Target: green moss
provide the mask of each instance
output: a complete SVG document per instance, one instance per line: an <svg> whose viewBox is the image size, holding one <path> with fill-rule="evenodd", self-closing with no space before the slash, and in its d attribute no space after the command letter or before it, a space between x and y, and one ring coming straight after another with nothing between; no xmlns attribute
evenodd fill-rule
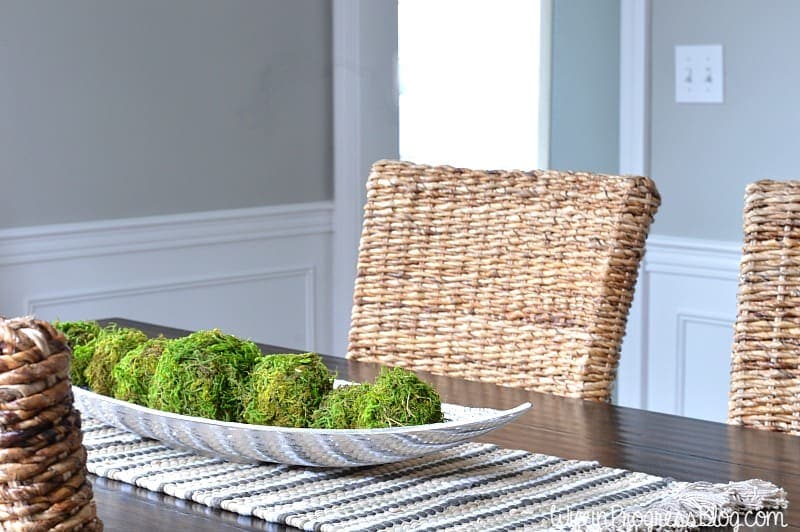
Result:
<svg viewBox="0 0 800 532"><path fill-rule="evenodd" d="M199 331L168 343L159 360L151 382L148 397L148 406L165 411L226 421L240 421L242 407L240 397L240 391L250 371L261 356L259 348L252 342L242 340L215 329L206 331Z"/></svg>
<svg viewBox="0 0 800 532"><path fill-rule="evenodd" d="M263 357L254 368L247 387L243 394L243 420L248 423L292 427L306 427L310 425L312 415L318 407L326 393L332 389L333 379L318 354L312 353L302 354L278 354Z"/></svg>
<svg viewBox="0 0 800 532"><path fill-rule="evenodd" d="M359 400L370 391L371 385L367 383L355 385L345 385L334 389L325 396L320 406L313 414L311 428L337 429L348 429L357 428L357 419L359 411Z"/></svg>
<svg viewBox="0 0 800 532"><path fill-rule="evenodd" d="M94 340L94 351L85 369L84 374L88 385L94 392L104 395L111 396L114 389L114 382L113 369L122 358L131 350L147 341L147 336L137 329L127 328L118 328L113 325L102 330L100 334Z"/></svg>
<svg viewBox="0 0 800 532"><path fill-rule="evenodd" d="M86 386L88 385L84 372L94 353L94 342L97 336L101 334L102 329L96 321L65 321L67 322L53 321L54 327L64 334L73 354L70 372L71 382L78 386Z"/></svg>
<svg viewBox="0 0 800 532"><path fill-rule="evenodd" d="M151 339L131 350L121 358L113 370L114 387L113 394L115 398L141 405L146 405L151 382L158 362L164 349L170 340L163 337Z"/></svg>
<svg viewBox="0 0 800 532"><path fill-rule="evenodd" d="M95 321L65 321L67 322L54 321L53 326L65 335L68 344L72 349L89 343L95 339L101 332L101 326Z"/></svg>
<svg viewBox="0 0 800 532"><path fill-rule="evenodd" d="M359 398L357 402L358 413L355 424L359 428L377 428L434 423L443 421L440 397L431 385L419 379L413 372L399 368L388 369L383 368L370 390Z"/></svg>
<svg viewBox="0 0 800 532"><path fill-rule="evenodd" d="M320 407L313 415L312 428L379 428L434 423L444 421L439 395L430 385L421 380L412 372L398 368L393 369L383 369L373 384L365 384L346 386L335 389L325 397Z"/></svg>
<svg viewBox="0 0 800 532"><path fill-rule="evenodd" d="M88 343L78 346L73 349L73 356L70 369L70 375L72 384L83 387L88 387L88 381L85 375L85 371L94 354L95 346L95 340Z"/></svg>

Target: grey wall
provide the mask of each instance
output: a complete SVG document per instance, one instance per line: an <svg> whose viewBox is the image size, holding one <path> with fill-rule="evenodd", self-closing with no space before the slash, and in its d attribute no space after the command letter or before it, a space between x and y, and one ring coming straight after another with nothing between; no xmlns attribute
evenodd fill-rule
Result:
<svg viewBox="0 0 800 532"><path fill-rule="evenodd" d="M3 201L0 211L0 228L322 200L332 197L331 13L329 0L284 1L280 0L169 0L102 0L43 1L0 0L0 177Z"/></svg>
<svg viewBox="0 0 800 532"><path fill-rule="evenodd" d="M586 170L616 174L619 166L619 47L620 0L553 0L552 50L550 168L566 170Z"/></svg>
<svg viewBox="0 0 800 532"><path fill-rule="evenodd" d="M794 0L654 0L652 6L652 54L651 173L664 198L653 228L653 233L725 240L740 240L744 188L747 183L764 177L800 179L800 141L798 91L800 84L800 30L800 2ZM722 44L724 60L724 104L676 104L674 100L674 46L684 44Z"/></svg>

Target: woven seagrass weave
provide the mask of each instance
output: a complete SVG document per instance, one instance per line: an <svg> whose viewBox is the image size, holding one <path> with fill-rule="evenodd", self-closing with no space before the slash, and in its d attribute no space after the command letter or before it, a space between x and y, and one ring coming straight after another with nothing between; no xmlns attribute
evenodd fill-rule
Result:
<svg viewBox="0 0 800 532"><path fill-rule="evenodd" d="M394 161L379 161L373 167L368 182L348 349L349 358L574 397L607 401L618 363L619 351L647 233L660 200L654 183L647 178L550 171L480 171L443 166L434 167Z"/></svg>
<svg viewBox="0 0 800 532"><path fill-rule="evenodd" d="M765 180L750 184L746 189L744 212L744 243L740 271L740 280L731 372L731 388L729 400L729 423L800 435L800 181L784 182Z"/></svg>
<svg viewBox="0 0 800 532"><path fill-rule="evenodd" d="M82 443L81 415L74 407L69 374L72 355L67 346L65 337L49 323L27 317L9 319L0 317L0 529L24 532L54 531L58 532L89 531L98 532L103 530L103 524L97 516L91 483L86 477L86 451Z"/></svg>

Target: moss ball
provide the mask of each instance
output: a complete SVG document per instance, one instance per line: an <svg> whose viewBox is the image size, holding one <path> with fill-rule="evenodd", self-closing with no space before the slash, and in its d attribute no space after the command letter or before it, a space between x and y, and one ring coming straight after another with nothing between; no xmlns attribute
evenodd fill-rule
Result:
<svg viewBox="0 0 800 532"><path fill-rule="evenodd" d="M435 423L444 421L440 397L432 386L418 378L413 372L400 368L387 369L383 368L368 392L359 398L356 424L358 428L378 428Z"/></svg>
<svg viewBox="0 0 800 532"><path fill-rule="evenodd" d="M309 427L312 416L326 394L332 389L333 379L318 354L312 353L303 354L282 354L263 357L254 368L249 380L249 384L243 395L244 408L243 419L246 423L291 427Z"/></svg>
<svg viewBox="0 0 800 532"><path fill-rule="evenodd" d="M146 342L148 338L141 330L130 328L117 328L113 326L103 330L99 336L94 340L94 352L84 372L88 385L95 392L103 395L112 396L114 388L114 382L113 369L122 358L131 350Z"/></svg>
<svg viewBox="0 0 800 532"><path fill-rule="evenodd" d="M65 321L67 322L54 321L53 324L55 328L64 334L73 354L70 371L70 376L72 383L78 386L87 386L88 383L84 374L86 368L94 353L94 341L101 333L102 329L96 321Z"/></svg>
<svg viewBox="0 0 800 532"><path fill-rule="evenodd" d="M100 334L102 327L95 321L68 321L64 322L58 321L54 321L53 326L65 335L68 345L72 348L87 344L94 340Z"/></svg>
<svg viewBox="0 0 800 532"><path fill-rule="evenodd" d="M325 429L350 429L357 428L357 420L361 398L370 391L371 385L367 383L355 385L345 385L334 389L325 396L320 407L313 413L311 427Z"/></svg>
<svg viewBox="0 0 800 532"><path fill-rule="evenodd" d="M78 346L73 349L73 356L70 369L70 375L72 384L83 387L88 387L89 384L85 374L87 368L94 354L96 344L94 340L86 344Z"/></svg>
<svg viewBox="0 0 800 532"><path fill-rule="evenodd" d="M155 339L151 339L131 350L125 355L113 369L114 387L113 394L115 398L141 405L146 405L151 382L159 359L169 340L163 337L159 337Z"/></svg>
<svg viewBox="0 0 800 532"><path fill-rule="evenodd" d="M225 421L238 421L241 417L241 406L240 392L252 368L262 355L255 343L243 340L216 329L196 332L168 343L157 364L150 386L147 403L149 407L175 413Z"/></svg>

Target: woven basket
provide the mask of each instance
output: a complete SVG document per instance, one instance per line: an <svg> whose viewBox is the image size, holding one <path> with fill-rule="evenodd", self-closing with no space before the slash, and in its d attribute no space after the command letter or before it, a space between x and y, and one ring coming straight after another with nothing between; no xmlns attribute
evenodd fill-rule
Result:
<svg viewBox="0 0 800 532"><path fill-rule="evenodd" d="M97 518L91 483L86 478L86 452L82 444L80 413L74 409L69 374L71 355L63 335L46 322L29 318L8 319L0 317L0 530L31 531L101 531L104 524Z"/></svg>
<svg viewBox="0 0 800 532"><path fill-rule="evenodd" d="M731 373L731 390L729 400L729 423L800 435L800 182L781 182L765 180L750 184L746 189L744 213L744 243L741 267Z"/></svg>
<svg viewBox="0 0 800 532"><path fill-rule="evenodd" d="M560 395L608 401L646 235L660 201L654 182L644 177L627 177L552 171L486 171L417 165L395 161L378 161L373 167L368 183L347 357Z"/></svg>

